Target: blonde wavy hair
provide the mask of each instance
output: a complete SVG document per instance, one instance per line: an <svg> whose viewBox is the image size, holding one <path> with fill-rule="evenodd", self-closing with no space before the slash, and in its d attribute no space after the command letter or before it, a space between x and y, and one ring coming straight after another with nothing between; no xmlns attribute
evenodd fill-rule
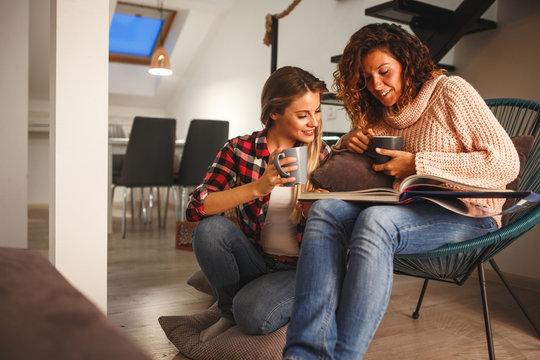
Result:
<svg viewBox="0 0 540 360"><path fill-rule="evenodd" d="M395 24L380 23L366 25L352 35L344 51L334 75L334 83L337 98L343 102L354 127L362 129L368 124L374 124L383 118L383 105L368 91L364 77L361 60L363 56L376 49L383 50L396 59L402 65L402 73L403 91L397 102L392 109L393 114L397 114L415 98L423 85L426 81L446 72L436 66L430 56L428 48L416 37Z"/></svg>
<svg viewBox="0 0 540 360"><path fill-rule="evenodd" d="M276 112L282 115L286 108L295 100L299 98L308 92L317 92L321 95L328 91L327 87L324 81L320 80L310 73L300 68L291 66L285 66L273 72L267 80L263 88L261 96L261 114L260 119L265 128L268 129L274 124L269 114ZM316 128L314 141L309 144L298 142L294 146L308 146L308 182L304 184L295 185L293 200L296 200L299 193L313 190L315 188L310 179L312 172L320 166L320 155L322 144L322 119ZM303 216L294 208L291 214L291 220L295 223L299 223Z"/></svg>

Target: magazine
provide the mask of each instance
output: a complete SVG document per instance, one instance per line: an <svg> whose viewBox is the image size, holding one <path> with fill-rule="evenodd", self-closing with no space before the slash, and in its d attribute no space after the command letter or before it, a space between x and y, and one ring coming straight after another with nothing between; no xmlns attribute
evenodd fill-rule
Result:
<svg viewBox="0 0 540 360"><path fill-rule="evenodd" d="M435 176L414 174L404 179L401 183L399 190L388 188L375 188L362 190L339 192L306 192L299 194L298 201L313 201L321 199L339 199L347 201L370 202L382 204L405 204L424 200L431 201L452 211L466 216L477 217L483 217L507 214L523 210L539 202L540 194L528 191L517 191L502 189L491 189L472 186ZM502 212L496 213L479 205L474 205L469 202L465 203L460 199L469 199L471 198L513 198L517 199L515 204Z"/></svg>

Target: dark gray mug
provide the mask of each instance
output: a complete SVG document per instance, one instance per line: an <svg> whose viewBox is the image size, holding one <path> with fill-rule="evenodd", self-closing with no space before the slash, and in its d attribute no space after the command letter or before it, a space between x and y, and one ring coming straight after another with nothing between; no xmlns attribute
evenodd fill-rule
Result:
<svg viewBox="0 0 540 360"><path fill-rule="evenodd" d="M371 141L372 141L373 149L378 148L393 150L402 150L403 142L403 137L399 136L374 136ZM374 152L375 156L374 163L378 164L382 164L392 159L390 156L382 155Z"/></svg>
<svg viewBox="0 0 540 360"><path fill-rule="evenodd" d="M307 181L307 163L308 157L307 146L303 146L299 147L296 147L285 149L280 153L274 156L274 165L281 177L287 178L290 177L295 177L295 181L283 184L285 186L290 186L298 184L305 184ZM296 161L292 163L287 164L286 166L296 165L297 169L293 171L288 172L284 172L281 167L279 163L280 159L286 157L295 157Z"/></svg>

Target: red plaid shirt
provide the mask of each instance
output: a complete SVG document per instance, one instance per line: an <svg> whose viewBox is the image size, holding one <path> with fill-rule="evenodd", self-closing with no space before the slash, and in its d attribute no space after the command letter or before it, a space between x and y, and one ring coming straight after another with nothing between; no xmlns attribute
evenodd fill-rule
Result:
<svg viewBox="0 0 540 360"><path fill-rule="evenodd" d="M213 163L209 168L201 184L191 193L186 212L188 221L198 221L207 216L203 209L204 200L209 193L216 191L222 191L255 181L262 176L266 168L270 154L267 147L266 136L267 131L265 129L251 134L230 139L217 155ZM255 244L259 246L260 233L266 217L270 195L264 196L238 206L236 212L240 228ZM325 144L321 149L321 158L325 159L330 153L330 147Z"/></svg>

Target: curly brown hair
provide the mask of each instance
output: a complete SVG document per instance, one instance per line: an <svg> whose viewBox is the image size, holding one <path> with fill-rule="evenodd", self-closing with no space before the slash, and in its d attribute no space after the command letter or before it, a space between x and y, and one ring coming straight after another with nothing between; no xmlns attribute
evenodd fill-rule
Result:
<svg viewBox="0 0 540 360"><path fill-rule="evenodd" d="M369 123L374 123L382 119L383 105L368 91L364 77L361 60L363 56L376 49L384 50L402 65L402 73L403 91L397 102L392 109L394 113L398 113L416 97L422 86L428 80L446 71L437 67L431 59L428 48L415 36L404 30L399 25L383 23L366 25L352 35L344 51L334 75L335 80L334 85L337 90L337 96L344 104L355 128L363 128Z"/></svg>

